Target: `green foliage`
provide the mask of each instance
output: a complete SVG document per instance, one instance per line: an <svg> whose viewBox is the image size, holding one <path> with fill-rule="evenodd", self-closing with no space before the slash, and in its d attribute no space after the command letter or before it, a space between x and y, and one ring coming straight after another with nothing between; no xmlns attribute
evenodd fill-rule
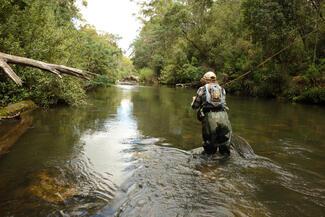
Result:
<svg viewBox="0 0 325 217"><path fill-rule="evenodd" d="M81 35L80 42L82 46L80 47L81 51L81 56L87 58L87 61L83 63L83 67L88 71L98 74L103 75L107 75L114 80L117 78L116 69L118 64L121 59L122 55L121 50L117 47L116 40L115 36L110 34L98 34L94 28L88 25L84 25L80 30Z"/></svg>
<svg viewBox="0 0 325 217"><path fill-rule="evenodd" d="M17 113L35 109L37 107L35 103L33 101L29 100L25 101L21 101L18 103L12 104L8 106L4 107L0 107L0 119L1 117L12 116L17 115Z"/></svg>
<svg viewBox="0 0 325 217"><path fill-rule="evenodd" d="M325 26L322 22L325 9L325 3L320 1L284 0L240 0L216 1L190 0L176 1L152 0L143 2L142 17L144 26L133 45L134 49L133 61L137 69L150 68L161 82L171 84L197 81L205 71L210 70L218 72L218 77L223 78L222 83L232 80L252 69L252 72L243 78L237 80L226 87L229 92L255 96L274 97L286 95L297 96L294 90L295 86L291 84L291 80L298 76L303 76L307 81L304 87L312 88L324 85L323 75L324 71L322 60L325 56ZM261 62L287 47L261 67L256 68Z"/></svg>
<svg viewBox="0 0 325 217"><path fill-rule="evenodd" d="M99 75L97 76L93 79L87 82L86 87L87 90L93 89L99 87L106 87L110 86L113 82L107 75Z"/></svg>
<svg viewBox="0 0 325 217"><path fill-rule="evenodd" d="M161 74L161 78L163 83L169 84L182 83L187 83L192 82L194 78L196 80L200 79L201 75L203 75L203 72L202 68L194 66L191 64L187 63L187 64L182 65L182 67L175 67L175 65L169 65L165 67Z"/></svg>
<svg viewBox="0 0 325 217"><path fill-rule="evenodd" d="M240 10L240 1L234 1L215 3L212 1L186 1L184 3L176 2L168 4L164 10L157 8L158 12L153 15L145 13L144 15L149 19L142 30L139 37L134 44L135 54L133 60L137 68L148 67L154 70L156 75L164 83L190 82L199 78L204 71L217 68L221 71L229 70L233 71L249 67L251 61L246 53L252 53L251 48L253 45L243 37L238 40L239 36L247 34L240 29L240 16L237 15ZM244 61L242 64L235 60L240 58ZM229 23L234 24L229 27Z"/></svg>
<svg viewBox="0 0 325 217"><path fill-rule="evenodd" d="M146 83L150 83L152 82L154 78L154 74L153 70L152 70L149 68L143 68L138 71L138 72L140 79L140 81Z"/></svg>
<svg viewBox="0 0 325 217"><path fill-rule="evenodd" d="M325 104L325 88L321 88L315 87L313 88L312 88L303 92L300 96L292 98L296 102L300 102L314 104Z"/></svg>
<svg viewBox="0 0 325 217"><path fill-rule="evenodd" d="M100 34L92 27L88 25L81 26L77 28L76 24L80 18L78 8L75 6L76 0L65 1L49 0L47 1L37 0L15 1L9 0L2 0L0 6L0 50L7 53L24 56L31 58L53 63L61 64L86 70L101 75L91 82L92 86L101 86L109 82L114 82L119 76L120 69L118 67L123 58L122 52L118 47L116 43L117 38L113 35L109 34ZM0 72L0 105L5 105L9 103L29 98L41 105L47 106L52 104L63 103L71 105L77 105L84 102L85 94L85 87L89 84L75 78L65 78L61 80L54 76L36 69L17 66L13 69L24 81L23 87L18 87L6 78L2 72ZM86 4L87 0L82 3Z"/></svg>
<svg viewBox="0 0 325 217"><path fill-rule="evenodd" d="M325 61L324 61L325 59L322 59L321 64L317 65L314 64L310 65L306 72L304 76L309 85L309 87L317 86L321 86L325 81Z"/></svg>
<svg viewBox="0 0 325 217"><path fill-rule="evenodd" d="M44 106L48 106L54 104L65 104L77 106L83 104L85 96L85 92L81 83L77 81L73 78L55 79L49 79L41 77L36 81L40 83L36 83L31 91L30 97L39 105Z"/></svg>
<svg viewBox="0 0 325 217"><path fill-rule="evenodd" d="M122 79L128 76L136 74L136 71L133 64L132 60L131 60L127 57L123 56L119 62L118 63L117 69L118 73L117 72L118 78L118 79Z"/></svg>

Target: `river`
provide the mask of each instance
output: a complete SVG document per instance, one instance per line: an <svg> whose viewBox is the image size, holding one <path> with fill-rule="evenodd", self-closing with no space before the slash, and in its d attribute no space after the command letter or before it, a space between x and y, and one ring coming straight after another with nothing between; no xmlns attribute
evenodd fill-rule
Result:
<svg viewBox="0 0 325 217"><path fill-rule="evenodd" d="M228 96L229 114L234 133L246 139L255 151L256 156L246 159L233 152L229 159L212 158L191 154L190 150L201 147L201 127L189 105L195 90L158 87L112 86L89 94L88 104L82 108L62 107L43 110L39 109L29 114L33 120L33 124L11 149L10 152L0 158L0 217L23 216L151 216L163 217L176 216L281 216L285 217L298 216L325 216L325 107L290 104L278 101Z"/></svg>

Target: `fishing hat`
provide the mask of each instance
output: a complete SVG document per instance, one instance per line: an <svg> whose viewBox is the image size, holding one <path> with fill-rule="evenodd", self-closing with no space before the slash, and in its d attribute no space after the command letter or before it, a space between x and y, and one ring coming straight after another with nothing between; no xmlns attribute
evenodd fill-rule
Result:
<svg viewBox="0 0 325 217"><path fill-rule="evenodd" d="M205 73L203 77L204 79L209 80L215 80L216 78L216 74L214 72L210 71L206 73Z"/></svg>
<svg viewBox="0 0 325 217"><path fill-rule="evenodd" d="M203 77L202 76L202 80L207 81L215 81L216 79L216 74L214 72L210 71L206 73L205 73Z"/></svg>

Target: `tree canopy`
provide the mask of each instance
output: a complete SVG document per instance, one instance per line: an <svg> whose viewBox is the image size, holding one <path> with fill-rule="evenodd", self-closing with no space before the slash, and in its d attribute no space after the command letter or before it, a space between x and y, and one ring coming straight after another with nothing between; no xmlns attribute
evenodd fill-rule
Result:
<svg viewBox="0 0 325 217"><path fill-rule="evenodd" d="M60 79L48 74L41 73L38 69L34 69L18 66L14 69L23 81L23 87L18 87L12 82L1 71L0 76L0 105L4 105L10 102L14 102L28 98L32 99L41 105L47 105L59 103L76 104L82 103L85 96L85 89L91 86L104 84L108 82L112 82L119 78L120 74L125 73L121 67L125 61L121 50L117 45L117 37L108 33L98 33L95 28L89 25L80 25L82 18L76 4L76 0L50 0L46 1L40 0L2 0L0 6L0 51L6 53L35 59L52 63L65 65L93 72L100 75L96 77L94 81L86 82L67 77Z"/></svg>
<svg viewBox="0 0 325 217"><path fill-rule="evenodd" d="M142 72L142 69L151 70L152 74L163 83L172 84L196 81L208 70L216 71L222 83L235 79L250 70L252 72L226 86L229 91L247 95L272 97L283 96L296 101L303 100L317 103L325 101L324 81L325 57L325 27L324 17L325 5L323 1L317 0L197 0L152 0L142 2L141 18L143 22L143 27L138 38L133 42L134 52L133 60L136 67ZM269 61L257 68L258 65L270 57Z"/></svg>

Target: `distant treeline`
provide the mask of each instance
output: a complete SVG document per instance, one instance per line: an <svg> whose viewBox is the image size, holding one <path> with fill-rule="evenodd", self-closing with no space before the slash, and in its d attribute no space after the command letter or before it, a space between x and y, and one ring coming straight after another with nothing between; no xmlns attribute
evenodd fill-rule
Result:
<svg viewBox="0 0 325 217"><path fill-rule="evenodd" d="M1 0L0 7L0 51L15 55L23 56L47 62L65 65L90 71L99 74L94 80L85 82L75 78L65 77L61 79L36 69L18 66L14 69L23 80L23 86L19 87L7 78L4 73L0 71L0 106L13 102L25 99L31 99L35 101L40 105L46 105L61 103L76 105L82 103L85 98L85 90L91 87L101 85L105 85L117 79L124 74L126 69L131 64L123 55L121 49L116 45L116 36L106 33L100 34L92 27L88 25L80 25L82 18L76 4L77 0Z"/></svg>
<svg viewBox="0 0 325 217"><path fill-rule="evenodd" d="M324 76L325 68L325 1L317 0L152 0L150 1L143 1L141 17L144 25L139 36L134 43L134 54L133 61L143 79L157 79L162 83L171 84L197 81L207 69L217 71L221 84L233 80L250 70L252 72L226 86L228 92L253 96L274 97L283 97L295 101L324 104L325 100L325 80ZM256 68L259 64L275 54L272 59L260 67Z"/></svg>

